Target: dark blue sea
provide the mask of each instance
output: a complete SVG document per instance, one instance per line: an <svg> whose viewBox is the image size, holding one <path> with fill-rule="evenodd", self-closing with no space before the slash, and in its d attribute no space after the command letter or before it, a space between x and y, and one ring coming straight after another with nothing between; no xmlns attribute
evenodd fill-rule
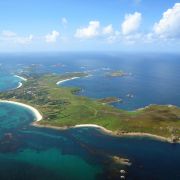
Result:
<svg viewBox="0 0 180 180"><path fill-rule="evenodd" d="M54 180L58 179L67 180L76 179L80 180L89 179L107 179L111 177L114 179L120 179L120 175L109 176L123 168L126 172L126 179L133 180L180 180L180 144L172 144L148 138L140 137L115 137L105 134L94 128L87 128L71 129L62 131L32 127L30 124L34 119L34 115L28 110L15 105L4 103L0 103L0 180ZM117 103L111 104L116 107L127 110L134 110L152 104L172 104L180 107L180 55L176 54L138 53L135 54L110 52L98 53L91 52L87 53L51 53L1 54L0 57L0 91L8 91L16 88L22 80L13 75L25 72L27 73L32 72L41 74L46 73L54 73L63 74L69 72L87 72L89 76L65 82L59 86L73 86L80 87L79 96L87 96L94 99L108 97L117 97L122 99L123 103ZM117 169L110 160L110 156L118 156L130 159L132 166L120 165ZM121 70L125 72L129 75L121 77L112 77L108 76L109 73Z"/></svg>

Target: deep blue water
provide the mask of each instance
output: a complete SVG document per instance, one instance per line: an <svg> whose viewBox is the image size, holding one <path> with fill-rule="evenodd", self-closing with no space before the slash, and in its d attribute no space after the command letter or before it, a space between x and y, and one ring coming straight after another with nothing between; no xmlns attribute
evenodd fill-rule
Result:
<svg viewBox="0 0 180 180"><path fill-rule="evenodd" d="M148 56L129 56L127 57L122 56L118 57L109 57L109 59L100 59L96 68L91 64L96 62L99 60L90 60L90 65L88 66L93 66L93 68L86 67L82 69L86 71L90 71L91 77L78 79L71 81L66 82L62 85L67 86L74 86L81 87L82 91L79 95L87 96L93 98L101 98L114 96L122 99L124 103L114 103L113 105L119 108L128 110L132 110L146 106L150 104L164 104L162 105L171 104L180 106L180 66L180 56L160 55ZM122 70L125 72L133 74L128 76L122 77L108 77L107 73L117 70ZM133 98L126 97L128 94L132 94Z"/></svg>
<svg viewBox="0 0 180 180"><path fill-rule="evenodd" d="M71 129L64 131L60 131L29 126L34 117L28 110L12 105L0 103L0 180L25 180L33 180L80 179L106 179L110 169L108 157L114 155L128 158L132 162L132 166L128 167L121 166L120 169L126 169L128 173L127 179L148 180L157 179L159 180L180 179L180 144L171 144L147 138L135 137L137 138L113 137L105 134L93 128L87 128ZM28 72L29 65L33 66L33 72L44 73L50 72L57 73L61 73L79 71L88 71L92 76L70 81L63 84L65 86L77 86L83 88L80 94L94 98L100 98L110 96L116 96L122 98L124 102L123 104L114 104L114 106L130 110L154 103L159 104L169 104L180 105L179 91L180 89L180 83L179 79L180 75L180 56L169 54L109 54L90 54L86 53L82 54L72 53L74 54L49 54L43 55L39 54L13 55L0 55L1 68L0 81L0 91L10 90L18 86L19 79L12 75L22 71ZM114 70L122 70L133 74L131 76L112 78L107 77L106 73ZM130 99L125 96L129 93L133 94L134 98Z"/></svg>
<svg viewBox="0 0 180 180"><path fill-rule="evenodd" d="M21 72L22 69L27 70L25 67L29 66L29 64L36 64L33 70L38 73L49 72L61 73L79 71L88 73L93 76L86 78L82 78L71 81L65 82L63 86L77 86L82 88L80 95L87 96L93 98L102 98L110 96L114 96L123 99L123 103L116 103L112 105L122 109L131 110L143 107L152 104L171 104L180 106L180 64L180 55L176 54L127 54L109 53L105 54L95 53L73 53L57 54L49 54L41 55L43 54L8 55L1 55L0 57L1 69L7 73ZM131 76L109 78L106 74L117 70L123 70L124 72L131 73ZM17 82L7 84L5 85L13 87ZM132 94L134 98L128 98L127 94ZM11 62L8 65L7 62Z"/></svg>

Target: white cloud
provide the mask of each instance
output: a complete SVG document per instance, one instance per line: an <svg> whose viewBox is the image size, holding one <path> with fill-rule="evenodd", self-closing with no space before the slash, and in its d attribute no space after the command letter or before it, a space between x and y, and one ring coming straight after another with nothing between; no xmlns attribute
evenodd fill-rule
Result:
<svg viewBox="0 0 180 180"><path fill-rule="evenodd" d="M139 28L142 18L142 17L141 13L137 12L133 13L135 14L127 14L125 17L125 19L121 26L121 30L123 35L127 35L137 32L137 31Z"/></svg>
<svg viewBox="0 0 180 180"><path fill-rule="evenodd" d="M90 21L88 26L83 28L80 28L76 30L75 37L80 38L91 38L95 37L99 35L100 23L99 21Z"/></svg>
<svg viewBox="0 0 180 180"><path fill-rule="evenodd" d="M15 33L15 32L7 30L3 30L0 35L0 37L1 41L9 43L18 44L26 45L27 44L31 43L34 37L31 34L27 36L20 36Z"/></svg>
<svg viewBox="0 0 180 180"><path fill-rule="evenodd" d="M154 33L158 35L163 38L180 38L180 3L176 3L171 9L169 9L165 12L163 14L162 18L159 22L155 23L154 28Z"/></svg>
<svg viewBox="0 0 180 180"><path fill-rule="evenodd" d="M45 38L45 39L47 43L51 43L56 42L58 37L59 37L60 33L57 31L53 30L51 33L46 35Z"/></svg>
<svg viewBox="0 0 180 180"><path fill-rule="evenodd" d="M144 35L140 33L135 33L137 34L132 34L125 36L122 37L122 41L126 44L133 45L131 44L140 43L144 41L143 37L144 39Z"/></svg>
<svg viewBox="0 0 180 180"><path fill-rule="evenodd" d="M180 3L176 3L173 7L164 12L161 19L156 22L153 27L148 32L144 33L138 30L141 24L142 18L142 14L139 12L135 12L131 14L126 14L124 20L121 25L121 29L117 30L112 24L101 25L101 22L97 20L93 20L89 22L86 26L76 29L74 36L81 39L89 39L93 38L96 40L93 42L100 42L101 44L110 43L115 43L123 45L129 45L142 46L147 45L152 46L165 45L172 44L173 46L178 43L180 43L178 38L180 38ZM0 37L1 45L5 44L10 45L12 44L15 48L16 45L23 45L30 44L32 41L35 42L33 45L37 43L45 43L43 42L51 43L55 42L60 39L62 43L69 43L72 37L67 35L63 37L58 31L54 30L50 33L38 36L34 36L30 34L28 35L19 35L13 31L7 30L3 30L5 31L0 32ZM68 23L68 21L64 16L60 21L65 28ZM140 2L139 0L135 0L133 1ZM72 38L71 41L72 44Z"/></svg>
<svg viewBox="0 0 180 180"><path fill-rule="evenodd" d="M64 27L67 26L68 22L68 21L64 16L61 20L61 22Z"/></svg>
<svg viewBox="0 0 180 180"><path fill-rule="evenodd" d="M15 32L7 30L3 30L2 32L2 36L7 37L13 37L17 36Z"/></svg>
<svg viewBox="0 0 180 180"><path fill-rule="evenodd" d="M112 34L114 30L113 29L112 24L109 25L103 28L102 33L103 34L105 35Z"/></svg>
<svg viewBox="0 0 180 180"><path fill-rule="evenodd" d="M25 37L18 37L16 38L16 42L20 44L27 44L31 43L32 39L33 41L34 36L30 34L29 36Z"/></svg>

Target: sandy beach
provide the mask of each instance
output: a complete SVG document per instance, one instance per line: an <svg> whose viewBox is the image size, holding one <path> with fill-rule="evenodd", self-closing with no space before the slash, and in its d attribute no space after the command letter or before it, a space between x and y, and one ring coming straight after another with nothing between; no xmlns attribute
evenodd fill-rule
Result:
<svg viewBox="0 0 180 180"><path fill-rule="evenodd" d="M134 136L147 137L151 137L159 140L171 142L172 141L168 138L163 137L161 136L155 135L148 133L135 132L121 133L111 131L101 126L93 124L83 124L81 125L76 125L72 128L88 127L92 127L100 129L105 132L112 135L119 136Z"/></svg>
<svg viewBox="0 0 180 180"><path fill-rule="evenodd" d="M108 133L112 134L113 132L101 126L93 124L79 124L81 125L76 125L72 128L76 128L87 127L92 127L100 129L107 133Z"/></svg>
<svg viewBox="0 0 180 180"><path fill-rule="evenodd" d="M13 76L16 77L24 81L27 81L27 79L23 77L16 75Z"/></svg>
<svg viewBox="0 0 180 180"><path fill-rule="evenodd" d="M19 82L17 87L14 89L16 89L20 88L23 84L20 82Z"/></svg>
<svg viewBox="0 0 180 180"><path fill-rule="evenodd" d="M42 119L42 115L38 112L38 110L33 107L29 105L17 102L14 101L0 100L0 103L6 103L13 104L24 107L32 111L35 116L35 120L38 121L40 121Z"/></svg>
<svg viewBox="0 0 180 180"><path fill-rule="evenodd" d="M58 81L56 84L58 85L63 83L67 81L73 80L78 78L80 77L74 77L67 79Z"/></svg>
<svg viewBox="0 0 180 180"><path fill-rule="evenodd" d="M125 136L129 137L130 136L135 137L139 136L140 137L148 137L156 139L163 141L169 142L173 142L172 141L170 138L166 138L162 136L152 134L148 133L134 132L130 132L126 133L118 133L115 135L120 136Z"/></svg>
<svg viewBox="0 0 180 180"><path fill-rule="evenodd" d="M106 133L111 135L121 137L127 136L137 137L135 136L144 137L150 137L159 140L172 143L172 140L169 138L168 138L161 136L148 133L138 132L114 132L103 127L95 124L79 124L74 126L66 127L68 126L62 127L60 127L48 125L42 125L38 123L38 122L42 120L43 117L42 116L39 112L38 110L33 107L29 105L18 102L13 101L1 100L0 99L0 103L8 103L13 104L24 107L32 111L35 116L35 122L32 123L33 126L43 128L50 128L60 130L65 130L71 128L77 128L90 127L99 129ZM178 142L179 144L179 141Z"/></svg>
<svg viewBox="0 0 180 180"><path fill-rule="evenodd" d="M96 128L107 134L114 136L121 137L138 137L136 136L143 137L148 137L156 139L162 141L166 142L173 143L171 139L169 138L168 138L161 136L148 133L134 132L120 133L122 132L114 132L103 127L95 124L81 124L73 126L68 126L60 127L48 125L42 125L37 122L33 122L33 124L32 125L36 127L43 128L50 128L58 130L66 130L70 128L82 128L89 127ZM178 143L180 143L180 141L175 142Z"/></svg>

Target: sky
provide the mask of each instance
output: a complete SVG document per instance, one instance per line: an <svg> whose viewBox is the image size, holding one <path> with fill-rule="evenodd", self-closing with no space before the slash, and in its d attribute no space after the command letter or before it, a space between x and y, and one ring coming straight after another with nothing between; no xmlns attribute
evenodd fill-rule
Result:
<svg viewBox="0 0 180 180"><path fill-rule="evenodd" d="M0 0L0 52L17 52L68 51L139 51L180 52L180 1L176 0L85 0L4 0Z"/></svg>

